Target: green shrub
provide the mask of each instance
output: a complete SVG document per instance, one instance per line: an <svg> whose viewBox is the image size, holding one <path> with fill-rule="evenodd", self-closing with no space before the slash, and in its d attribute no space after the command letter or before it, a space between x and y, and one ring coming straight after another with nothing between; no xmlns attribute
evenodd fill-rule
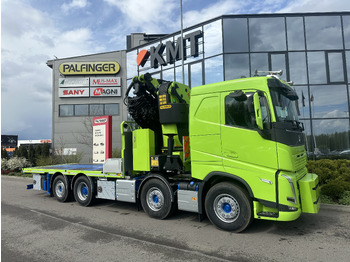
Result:
<svg viewBox="0 0 350 262"><path fill-rule="evenodd" d="M309 172L317 174L319 177L319 181L321 185L323 185L335 180L339 180L346 181L350 182L350 160L341 159L335 160L325 159L321 159L323 160L318 160L314 161L312 160L308 161L307 167Z"/></svg>
<svg viewBox="0 0 350 262"><path fill-rule="evenodd" d="M321 187L321 194L324 195L328 196L334 201L338 202L340 198L342 198L343 195L345 191L350 191L350 183L345 181L335 180L336 181L331 181L331 182Z"/></svg>
<svg viewBox="0 0 350 262"><path fill-rule="evenodd" d="M337 203L333 201L329 196L325 195L321 195L320 198L320 202L323 204L335 204Z"/></svg>
<svg viewBox="0 0 350 262"><path fill-rule="evenodd" d="M350 205L350 191L344 191L343 195L342 196L340 200L339 198L339 204L346 205Z"/></svg>

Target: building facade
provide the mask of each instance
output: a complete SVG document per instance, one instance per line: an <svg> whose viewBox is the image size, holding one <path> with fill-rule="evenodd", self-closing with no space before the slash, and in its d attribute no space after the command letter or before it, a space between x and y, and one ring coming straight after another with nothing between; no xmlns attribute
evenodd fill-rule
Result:
<svg viewBox="0 0 350 262"><path fill-rule="evenodd" d="M78 137L89 135L88 125L92 115L113 114L113 147L121 147L119 126L122 121L127 119L127 110L122 102L126 88L134 76L149 73L154 77L172 81L183 82L191 87L244 77L255 76L255 71L284 70L281 79L293 82L299 97L299 118L304 124L307 137L307 150L311 156L339 156L347 153L350 146L349 90L350 76L350 12L336 13L237 15L225 15L185 29L182 40L180 32L154 37L146 38L141 34L133 34L127 37L127 50L68 59L48 61L48 65L53 69L53 141L55 147L62 140L62 145L84 151L88 155L91 151L88 146L84 147ZM72 78L78 76L65 76L59 73L59 64L78 61L117 61L120 65L120 71L112 76L121 78L121 95L112 97L59 97L59 81L63 78ZM148 51L150 56L143 66L136 64L142 50ZM91 157L86 157L83 161L90 161ZM80 75L80 77L93 77L90 75ZM100 108L96 113L94 108Z"/></svg>

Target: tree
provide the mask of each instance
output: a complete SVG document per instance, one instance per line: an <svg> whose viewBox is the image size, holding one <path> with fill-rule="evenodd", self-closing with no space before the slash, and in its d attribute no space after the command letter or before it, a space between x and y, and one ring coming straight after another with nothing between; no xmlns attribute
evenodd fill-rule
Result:
<svg viewBox="0 0 350 262"><path fill-rule="evenodd" d="M1 158L4 159L8 159L9 157L7 152L5 148L2 148L1 151Z"/></svg>
<svg viewBox="0 0 350 262"><path fill-rule="evenodd" d="M42 147L42 156L45 157L49 157L50 155L50 145L48 143L44 143Z"/></svg>
<svg viewBox="0 0 350 262"><path fill-rule="evenodd" d="M22 145L19 147L19 157L22 157L28 159L28 154L26 146Z"/></svg>
<svg viewBox="0 0 350 262"><path fill-rule="evenodd" d="M18 157L19 155L19 149L20 148L16 147L13 154L13 157Z"/></svg>
<svg viewBox="0 0 350 262"><path fill-rule="evenodd" d="M40 145L36 145L35 148L35 158L37 158L41 156L42 154L42 146Z"/></svg>
<svg viewBox="0 0 350 262"><path fill-rule="evenodd" d="M30 143L28 150L28 158L29 162L31 162L34 166L35 164L35 153L34 146L31 144Z"/></svg>

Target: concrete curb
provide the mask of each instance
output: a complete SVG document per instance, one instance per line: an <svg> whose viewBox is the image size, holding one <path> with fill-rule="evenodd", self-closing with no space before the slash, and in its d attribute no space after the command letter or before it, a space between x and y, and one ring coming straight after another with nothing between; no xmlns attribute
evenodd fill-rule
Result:
<svg viewBox="0 0 350 262"><path fill-rule="evenodd" d="M328 204L321 204L320 210L329 210L341 212L349 212L350 214L350 206L344 205Z"/></svg>

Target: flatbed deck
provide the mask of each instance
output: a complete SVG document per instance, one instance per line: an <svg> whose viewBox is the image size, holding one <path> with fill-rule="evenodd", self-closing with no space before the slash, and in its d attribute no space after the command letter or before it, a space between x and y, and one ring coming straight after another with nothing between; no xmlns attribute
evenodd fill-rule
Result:
<svg viewBox="0 0 350 262"><path fill-rule="evenodd" d="M25 168L21 171L24 173L41 174L49 174L51 175L56 173L60 173L64 175L77 175L75 174L83 173L88 176L94 176L111 177L109 176L115 177L119 177L122 175L120 174L112 174L108 173L108 174L103 173L103 164L61 164L59 165L55 165L45 166L33 167Z"/></svg>

